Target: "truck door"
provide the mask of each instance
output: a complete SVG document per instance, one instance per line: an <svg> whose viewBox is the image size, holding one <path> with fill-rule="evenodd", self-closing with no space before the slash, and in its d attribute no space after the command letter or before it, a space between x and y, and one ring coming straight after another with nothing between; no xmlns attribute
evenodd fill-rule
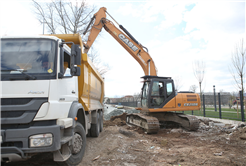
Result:
<svg viewBox="0 0 246 166"><path fill-rule="evenodd" d="M71 75L70 72L70 51L67 50L62 47L60 50L60 71L58 74L59 77L57 81L52 82L52 84L50 90L54 93L50 94L52 95L61 103L65 105L66 105L66 107L71 106L71 102L76 101L77 101L78 97L77 82L77 77ZM53 100L55 100L54 97ZM62 104L61 107L63 107Z"/></svg>

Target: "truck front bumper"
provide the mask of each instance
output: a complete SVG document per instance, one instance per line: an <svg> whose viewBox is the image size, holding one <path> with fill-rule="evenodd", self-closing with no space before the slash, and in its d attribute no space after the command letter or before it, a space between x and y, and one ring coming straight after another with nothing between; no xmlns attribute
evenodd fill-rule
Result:
<svg viewBox="0 0 246 166"><path fill-rule="evenodd" d="M7 161L16 161L25 159L32 154L44 152L50 152L54 151L59 150L61 146L60 143L61 138L60 133L60 126L58 125L54 125L50 126L33 126L28 128L20 129L11 129L1 130L1 160L2 162ZM52 143L50 146L38 147L30 147L30 144L29 137L35 135L42 134L46 134L48 133L52 134Z"/></svg>

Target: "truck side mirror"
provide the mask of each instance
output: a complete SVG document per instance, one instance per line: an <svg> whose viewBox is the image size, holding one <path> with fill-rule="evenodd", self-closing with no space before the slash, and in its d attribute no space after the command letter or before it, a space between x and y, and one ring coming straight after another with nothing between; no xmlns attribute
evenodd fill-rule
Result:
<svg viewBox="0 0 246 166"><path fill-rule="evenodd" d="M81 65L81 49L80 45L78 45L72 44L71 48L71 52L70 67L71 68L70 73L73 76L80 76L81 72L80 74L80 67L74 66L77 65Z"/></svg>
<svg viewBox="0 0 246 166"><path fill-rule="evenodd" d="M71 57L73 60L73 64L76 65L81 65L81 49L80 45L74 44L72 44L71 49Z"/></svg>
<svg viewBox="0 0 246 166"><path fill-rule="evenodd" d="M80 76L81 72L80 71L80 67L73 66L70 71L70 74L73 76Z"/></svg>

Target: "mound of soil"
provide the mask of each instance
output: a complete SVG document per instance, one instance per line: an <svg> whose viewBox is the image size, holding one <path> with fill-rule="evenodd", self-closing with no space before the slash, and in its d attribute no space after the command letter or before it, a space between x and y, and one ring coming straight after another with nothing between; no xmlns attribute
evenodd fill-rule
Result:
<svg viewBox="0 0 246 166"><path fill-rule="evenodd" d="M126 117L127 113L123 113L123 114L116 116L112 116L111 115L110 120L108 120L104 121L104 125L105 127L108 126L121 126L126 125Z"/></svg>

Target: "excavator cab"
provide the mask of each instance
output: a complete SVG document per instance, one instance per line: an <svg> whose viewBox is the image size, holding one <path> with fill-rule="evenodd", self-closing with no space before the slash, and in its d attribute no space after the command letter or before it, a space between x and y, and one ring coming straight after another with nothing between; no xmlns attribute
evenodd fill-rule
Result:
<svg viewBox="0 0 246 166"><path fill-rule="evenodd" d="M147 76L143 76L145 77L140 77L144 79L144 83L142 89L141 104L142 108L161 108L169 101L174 97L175 97L175 89L173 80L169 77L148 76Z"/></svg>

